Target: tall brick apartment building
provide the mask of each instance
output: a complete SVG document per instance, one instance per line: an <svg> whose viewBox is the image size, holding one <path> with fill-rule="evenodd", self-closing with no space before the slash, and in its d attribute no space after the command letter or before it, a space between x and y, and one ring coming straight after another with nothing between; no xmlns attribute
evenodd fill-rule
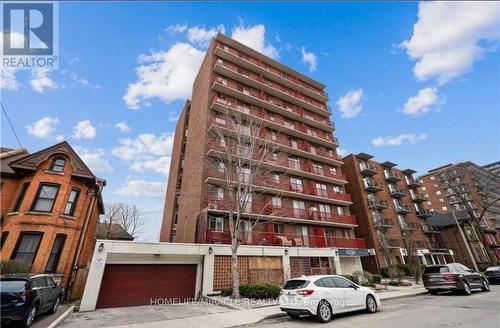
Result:
<svg viewBox="0 0 500 328"><path fill-rule="evenodd" d="M484 202L489 202L493 199L500 197L500 177L493 172L472 162L463 162L465 163L450 164L430 170L424 175L420 177L424 187L422 188L428 198L427 202L427 206L437 212L448 213L467 209L461 197L456 194L457 189L468 202L477 216L481 213ZM488 209L483 218L482 224L487 244L483 245L476 243L472 248L475 259L479 267L483 267L488 265L488 255L484 247L489 247L495 254L497 261L500 261L500 200ZM473 225L470 225L473 235L477 236L477 232ZM454 181L459 181L460 185L454 188ZM460 253L459 257L463 258L467 256ZM452 239L451 235L448 239Z"/></svg>
<svg viewBox="0 0 500 328"><path fill-rule="evenodd" d="M438 232L429 223L429 219L432 215L431 211L424 205L426 198L421 192L421 183L413 177L414 171L410 169L402 170L395 168L396 164L388 161L381 163L372 160L373 156L365 153L351 154L343 158L344 163L342 169L347 176L349 183L346 187L347 191L353 196L352 213L357 217L359 224L355 229L356 236L365 238L368 247L375 249L375 256L362 258L364 268L374 272L387 265L384 255L384 248L398 263L405 263L406 253L402 230L412 230L412 237L418 248L418 254L423 264L445 263L452 260L452 255L442 243Z"/></svg>
<svg viewBox="0 0 500 328"><path fill-rule="evenodd" d="M227 141L214 139L209 131L216 125L224 125L223 112L228 110L236 111L247 120L263 122L265 129L261 131L260 138L274 142L286 156L285 161L265 162L274 170L269 179L269 193L251 201L251 209L245 216L250 223L258 212L260 220L247 243L255 245L315 247L329 247L343 249L351 249L367 251L363 240L354 237L355 217L349 213L350 195L345 191L346 178L341 169L342 160L336 153L338 142L332 134L334 127L330 120L331 113L327 103L327 95L324 91L324 85L220 33L210 45L194 84L191 101L186 102L176 128L160 241L211 243L230 244L227 215L217 184L220 174L206 163L213 161L219 145ZM330 268L329 260L317 258L306 264L312 267Z"/></svg>
<svg viewBox="0 0 500 328"><path fill-rule="evenodd" d="M66 289L80 268L86 268L93 252L98 216L104 212L101 191L105 185L105 181L95 176L66 141L31 154L24 149L12 149L2 148L0 153L1 169L1 259L22 261L32 265L31 271L37 273L51 273Z"/></svg>

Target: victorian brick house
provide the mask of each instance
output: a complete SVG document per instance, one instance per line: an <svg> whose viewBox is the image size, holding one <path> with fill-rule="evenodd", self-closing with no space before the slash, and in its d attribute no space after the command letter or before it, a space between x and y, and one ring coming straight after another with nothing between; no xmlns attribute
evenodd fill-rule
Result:
<svg viewBox="0 0 500 328"><path fill-rule="evenodd" d="M104 213L101 191L105 185L105 181L96 177L66 141L31 154L24 149L12 149L2 148L0 153L1 165L1 259L22 261L31 264L31 272L53 274L65 288L69 288L79 269L86 268L93 252L97 225L99 215Z"/></svg>

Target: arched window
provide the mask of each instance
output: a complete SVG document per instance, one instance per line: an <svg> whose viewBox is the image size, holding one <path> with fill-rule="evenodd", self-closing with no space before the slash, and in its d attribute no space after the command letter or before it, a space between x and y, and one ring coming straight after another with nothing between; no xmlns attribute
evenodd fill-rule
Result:
<svg viewBox="0 0 500 328"><path fill-rule="evenodd" d="M50 170L50 171L57 172L64 172L64 168L66 161L65 159L61 158L56 158L53 162L51 167Z"/></svg>

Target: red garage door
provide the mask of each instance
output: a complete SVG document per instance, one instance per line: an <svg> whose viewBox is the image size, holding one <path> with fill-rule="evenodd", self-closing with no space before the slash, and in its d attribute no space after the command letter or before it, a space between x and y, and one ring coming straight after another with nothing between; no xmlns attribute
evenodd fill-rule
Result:
<svg viewBox="0 0 500 328"><path fill-rule="evenodd" d="M113 264L106 265L97 302L97 307L101 308L106 307L112 307L142 305L147 305L151 304L151 299L155 298L170 299L181 299L194 298L195 294L196 274L196 265L124 265Z"/></svg>

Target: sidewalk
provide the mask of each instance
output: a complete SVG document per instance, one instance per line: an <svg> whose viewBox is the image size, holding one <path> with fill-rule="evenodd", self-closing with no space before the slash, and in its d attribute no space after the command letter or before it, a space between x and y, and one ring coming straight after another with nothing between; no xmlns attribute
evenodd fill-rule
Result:
<svg viewBox="0 0 500 328"><path fill-rule="evenodd" d="M239 310L224 313L220 313L187 318L162 321L158 321L131 325L115 326L115 328L156 328L168 326L170 328L182 328L186 327L197 328L208 328L219 327L224 328L252 324L271 316L285 315L280 310L277 305L249 310ZM393 287L394 290L385 291L378 294L382 301L416 296L428 293L422 286L413 286L411 287Z"/></svg>

